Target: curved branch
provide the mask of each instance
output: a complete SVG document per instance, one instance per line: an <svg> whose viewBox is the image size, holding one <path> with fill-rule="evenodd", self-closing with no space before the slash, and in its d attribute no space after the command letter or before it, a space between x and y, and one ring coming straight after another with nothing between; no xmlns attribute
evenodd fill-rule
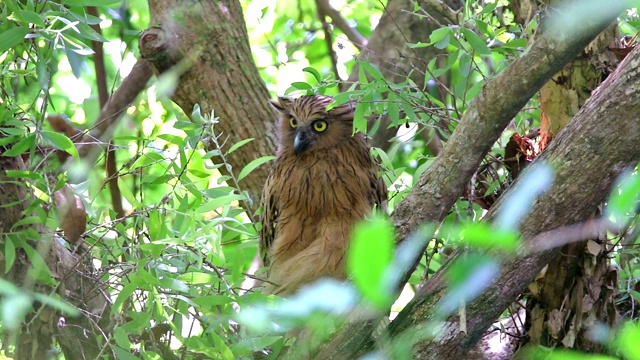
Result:
<svg viewBox="0 0 640 360"><path fill-rule="evenodd" d="M79 154L83 157L87 156L92 146L96 144L95 139L100 139L99 143L103 143L111 140L111 133L106 131L117 121L145 87L152 74L151 68L149 64L146 60L138 60L134 66L130 74L124 79L119 87L111 96L101 111L96 121L95 126L88 136L88 142L83 144L78 147ZM97 154L89 157L88 161L91 165L98 156Z"/></svg>
<svg viewBox="0 0 640 360"><path fill-rule="evenodd" d="M511 120L547 80L578 54L629 5L627 1L618 0L610 2L607 12L601 12L598 19L583 23L579 32L568 32L566 28L551 28L536 39L527 54L516 60L493 79L487 82L478 96L471 102L467 111L441 153L421 177L410 193L397 207L391 218L396 228L398 242L402 242L423 223L438 223L443 220L490 149ZM318 358L351 357L360 353L363 349L347 349L349 353L338 353L339 346L335 339L361 337L363 332L368 332L371 328L357 323L351 323L341 330L337 337L322 348ZM425 304L417 300L402 311L401 316L393 322L390 328L392 334L396 334L419 321L428 312L424 308ZM431 289L444 290L444 282L441 271L428 283ZM368 342L362 348L373 348L373 342ZM406 282L416 264L405 275ZM571 37L565 36L572 33Z"/></svg>
<svg viewBox="0 0 640 360"><path fill-rule="evenodd" d="M444 351L450 358L460 358L476 343L491 324L524 290L557 252L559 248L545 249L549 244L540 242L540 233L553 234L562 231L562 226L578 223L588 217L607 196L618 176L640 161L640 126L634 109L640 108L640 96L629 96L629 89L638 89L640 85L640 48L637 48L601 86L572 120L536 161L550 163L554 168L554 185L533 206L529 214L519 225L525 249L542 249L542 251L523 257L512 257L505 260L499 273L485 292L466 305L467 331L463 332L457 327L458 321L457 314L450 315L443 323L446 333L436 341L432 339L420 341L416 347L418 359L437 359ZM416 297L389 328L388 335L397 336L416 325L433 319L437 304L446 292L443 276L448 265L442 269L419 290ZM516 183L501 199L488 215L489 220L499 211L504 199L516 188ZM594 231L583 227L582 231Z"/></svg>
<svg viewBox="0 0 640 360"><path fill-rule="evenodd" d="M348 39L360 48L365 47L368 43L367 39L362 36L356 29L350 26L347 22L340 14L336 9L331 6L328 0L316 0L316 3L319 13L329 16L332 20L332 23L346 35Z"/></svg>

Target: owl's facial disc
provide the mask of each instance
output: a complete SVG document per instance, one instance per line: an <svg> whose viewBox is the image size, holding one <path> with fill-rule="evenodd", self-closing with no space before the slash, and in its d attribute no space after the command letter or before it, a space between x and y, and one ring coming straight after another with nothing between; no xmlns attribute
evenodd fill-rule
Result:
<svg viewBox="0 0 640 360"><path fill-rule="evenodd" d="M299 129L296 133L296 135L294 139L294 154L298 154L305 150L311 142L309 131L308 129Z"/></svg>

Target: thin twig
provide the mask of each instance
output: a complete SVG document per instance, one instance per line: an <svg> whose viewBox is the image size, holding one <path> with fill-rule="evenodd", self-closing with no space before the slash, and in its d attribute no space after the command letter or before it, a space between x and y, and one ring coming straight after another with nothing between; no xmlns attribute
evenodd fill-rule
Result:
<svg viewBox="0 0 640 360"><path fill-rule="evenodd" d="M113 208L117 218L123 218L125 214L122 202L122 196L119 189L117 179L117 165L115 149L113 147L113 142L110 140L104 155L106 156L105 162L107 177L111 179L107 182L111 193L111 199ZM98 91L99 104L101 109L106 105L109 99L109 95L106 76L106 72L103 47L101 42L93 40L91 44L94 54L94 63L96 75L96 80ZM88 14L99 18L99 14L95 6L89 6L87 9ZM102 34L99 24L90 25L98 34Z"/></svg>
<svg viewBox="0 0 640 360"><path fill-rule="evenodd" d="M326 14L323 7L320 3L327 0L316 0L317 12L319 18L321 22L325 39L327 46L328 54L330 58L335 75L336 79L340 77L338 75L337 60L337 56L333 48L333 37L331 33L330 27L326 20Z"/></svg>
<svg viewBox="0 0 640 360"><path fill-rule="evenodd" d="M350 41L357 45L361 49L366 46L368 42L366 38L359 33L356 29L350 26L347 22L340 14L336 9L331 6L328 0L316 0L316 4L319 14L323 14L329 16L332 20L332 24L334 25L344 33ZM324 28L324 16L320 15L322 16L323 26Z"/></svg>

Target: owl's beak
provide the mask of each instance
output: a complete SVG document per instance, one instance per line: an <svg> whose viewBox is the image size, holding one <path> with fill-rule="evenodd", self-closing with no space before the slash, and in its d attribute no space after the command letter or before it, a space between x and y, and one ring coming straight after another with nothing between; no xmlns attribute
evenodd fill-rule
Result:
<svg viewBox="0 0 640 360"><path fill-rule="evenodd" d="M308 132L304 130L299 130L296 134L294 141L294 154L298 154L305 150L310 143L310 140L308 136Z"/></svg>

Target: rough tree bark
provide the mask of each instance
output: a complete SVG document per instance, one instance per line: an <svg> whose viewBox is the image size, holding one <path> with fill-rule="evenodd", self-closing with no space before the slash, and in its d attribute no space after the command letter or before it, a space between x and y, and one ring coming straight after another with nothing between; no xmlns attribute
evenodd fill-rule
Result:
<svg viewBox="0 0 640 360"><path fill-rule="evenodd" d="M602 85L576 116L536 161L545 161L555 166L554 183L551 189L535 202L530 213L520 226L524 246L530 245L537 235L567 225L585 221L610 192L612 184L620 174L640 161L640 124L635 111L640 105L640 49L636 49ZM486 329L517 297L552 258L558 253L557 248L522 257L513 257L505 261L499 274L488 290L467 305L467 334L459 331L457 314L450 316L443 322L443 334L436 339L420 341L416 348L418 357L424 359L461 358L482 335ZM397 336L414 327L420 328L426 321L433 318L436 305L446 292L446 284L443 276L446 266L420 290L415 299L401 314L402 318L390 325L390 336ZM490 213L489 218L497 211L495 207Z"/></svg>
<svg viewBox="0 0 640 360"><path fill-rule="evenodd" d="M180 0L150 1L151 25L161 27L166 37L173 39L183 65L179 83L172 98L187 115L191 114L195 104L199 104L202 114L207 115L212 112L221 119L215 128L229 147L243 139L252 138L256 139L243 146L242 151L235 151L227 156L227 161L233 165L232 172L237 176L244 166L259 156L274 154L276 139L274 128L275 114L268 104L269 94L252 59L247 32L240 4L237 0L210 1ZM270 169L268 165L259 167L240 182L241 187L248 191L256 208L262 187Z"/></svg>
<svg viewBox="0 0 640 360"><path fill-rule="evenodd" d="M520 345L527 343L549 347L567 347L589 352L603 351L603 344L594 341L587 336L589 328L596 322L613 326L617 320L614 302L614 290L617 285L617 272L610 267L610 252L613 245L604 238L568 244L562 247L540 276L529 287L526 308L525 337ZM619 43L617 25L615 21L591 43L578 57L568 64L548 82L540 90L541 125L540 146L542 150L567 124L585 103L593 91L612 70L618 62L614 53L608 49L617 47ZM526 17L533 13L554 14L559 1L549 0L543 2L535 1L523 1L512 6L516 17L525 26Z"/></svg>
<svg viewBox="0 0 640 360"><path fill-rule="evenodd" d="M269 96L252 62L242 13L238 1L207 2L168 0L149 2L154 23L176 30L178 46L188 65L188 70L182 73L173 99L189 114L197 102L205 115L213 110L222 119L217 129L229 137L229 144L250 137L257 138L228 159L236 174L257 155L273 154L275 142L272 124L274 117L266 102ZM519 61L505 77L526 74L533 69L535 75L507 87L508 81L488 83L466 117L471 127L463 127L450 141L452 150L446 151L423 176L412 193L393 216L402 240L424 221L441 219L462 191L478 164L509 121L543 82L576 54L599 30L600 23L586 25L589 34L574 40L571 46L552 38L536 43L530 52L543 51L546 55L537 58L532 65ZM423 292L403 313L401 321L395 322L389 334L394 335L408 327L425 320L424 314L428 314L428 306L439 294L427 296ZM463 352L473 339L477 338L497 315L483 313L481 319L469 326L469 336L454 335L446 344L464 344L457 351ZM264 165L246 178L243 184L255 200L269 169ZM79 327L81 333L68 335L74 342L67 343L75 349L82 348L86 338L82 330L92 328L87 325ZM500 92L507 88L511 90L502 98L486 97ZM437 285L443 280L440 274L428 289L441 289ZM491 305L492 311L502 312L503 301ZM455 150L457 145L474 154L468 157ZM627 134L640 134L638 127L625 129ZM50 257L61 262L65 261L65 255L57 254ZM612 176L619 169L599 168ZM610 8L621 7L622 1L613 1ZM535 226L541 223L551 223L548 218L540 218ZM606 193L606 184L597 183L602 193ZM469 138L481 144L468 147ZM499 287L492 293L493 297L505 288ZM433 347L435 352L443 350L436 343ZM470 305L471 315L479 310ZM620 120L619 126L632 126ZM85 352L87 358L93 358L90 352ZM425 350L422 343L417 350ZM50 264L50 269L56 269L55 264ZM607 111L615 111L608 106ZM564 187L562 191L572 191Z"/></svg>
<svg viewBox="0 0 640 360"><path fill-rule="evenodd" d="M397 207L392 217L398 238L401 242L422 224L428 222L440 222L457 199L493 143L515 115L548 79L572 59L630 4L626 1L615 1L604 11L600 11L598 20L585 22L580 31L568 37L564 28L550 29L536 39L526 55L518 59L483 87L483 91L472 102L457 128L437 159L423 175L407 197ZM354 323L346 326L333 341L320 350L321 358L337 358L350 357L372 348L373 344L367 341L365 334L374 327L369 324ZM405 308L398 319L392 323L393 334L416 323L435 301L425 304L418 298L419 306L413 305ZM469 325L471 331L484 331L510 303L512 299L503 306L499 301L491 305L498 312L477 314L468 309L469 316L478 316L483 318L481 326L487 323L481 330L474 329ZM358 342L350 347L340 346L343 341ZM459 349L465 351L473 344L469 342ZM540 228L549 220L541 219ZM442 280L441 275L434 281Z"/></svg>
<svg viewBox="0 0 640 360"><path fill-rule="evenodd" d="M19 286L28 293L34 291L46 294L57 294L79 309L85 311L83 315L75 317L66 316L48 306L37 302L33 304L36 313L30 314L20 328L14 358L19 360L44 359L48 358L55 339L61 347L67 359L80 359L97 358L107 340L97 335L109 328L109 317L103 318L102 314L109 312L109 303L100 290L99 280L94 277L95 270L90 259L71 252L55 239L52 232L41 226L35 225L29 228L22 226L13 226L26 215L30 215L34 208L27 210L32 204L37 203L28 186L8 175L7 171L26 171L26 167L21 157L0 157L0 210L0 225L3 235L3 242L13 242L16 250L14 263L6 277L10 282ZM34 261L25 248L37 251L45 262L58 286L48 286L38 283L33 277ZM5 254L0 254L0 268L5 268Z"/></svg>

